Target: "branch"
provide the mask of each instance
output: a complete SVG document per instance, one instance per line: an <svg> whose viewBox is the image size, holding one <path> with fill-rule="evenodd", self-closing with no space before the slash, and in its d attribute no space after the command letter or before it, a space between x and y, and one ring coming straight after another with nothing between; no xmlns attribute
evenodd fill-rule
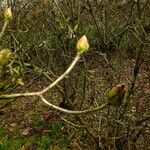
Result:
<svg viewBox="0 0 150 150"><path fill-rule="evenodd" d="M69 110L59 107L50 103L41 95L39 95L42 101L47 105L55 109L68 114L82 114L94 112L100 110L102 110L108 106L108 103L103 104L100 106L88 109L79 111Z"/></svg>
<svg viewBox="0 0 150 150"><path fill-rule="evenodd" d="M20 97L35 96L39 96L44 103L53 108L62 112L69 114L81 114L88 113L104 109L105 108L109 105L106 103L100 106L89 109L78 111L68 110L57 106L52 104L46 100L43 96L44 92L45 93L55 86L62 80L66 77L67 77L67 76L74 67L80 58L81 53L77 53L77 54L75 58L67 70L58 78L51 84L42 90L38 92L24 93L20 93L8 94L4 94L0 95L0 98L9 98Z"/></svg>
<svg viewBox="0 0 150 150"><path fill-rule="evenodd" d="M86 36L84 36L78 41L77 46L77 51L78 51L76 56L69 67L68 68L65 72L52 83L48 86L42 90L37 92L18 93L6 94L2 94L0 95L0 99L5 98L10 98L21 97L36 96L40 97L43 102L49 106L53 108L62 112L64 112L70 114L80 114L87 113L99 110L101 110L108 106L108 103L102 105L94 108L78 111L68 110L54 105L47 101L43 96L44 92L45 93L55 86L68 75L75 66L78 61L79 61L81 54L89 49L89 45ZM0 33L0 39L1 39L9 22L10 17L12 17L11 10L10 10L8 15L8 11L6 12L5 17L7 19L4 23L3 28L2 26L2 31Z"/></svg>
<svg viewBox="0 0 150 150"><path fill-rule="evenodd" d="M34 96L38 96L43 94L47 92L49 90L55 86L62 80L66 77L67 77L67 76L74 67L80 58L80 55L82 54L78 53L77 54L75 58L72 62L68 69L59 77L51 84L42 90L37 92L20 93L6 94L4 94L0 95L0 98L8 98L23 97Z"/></svg>

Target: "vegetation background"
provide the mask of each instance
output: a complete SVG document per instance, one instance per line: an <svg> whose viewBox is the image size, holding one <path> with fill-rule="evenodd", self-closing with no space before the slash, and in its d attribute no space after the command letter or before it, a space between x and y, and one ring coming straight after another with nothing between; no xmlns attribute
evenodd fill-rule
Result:
<svg viewBox="0 0 150 150"><path fill-rule="evenodd" d="M0 29L2 29L5 21L3 16L5 8L10 7L13 14L13 18L9 23L2 38L0 38L0 49L9 48L13 53L13 58L7 66L0 68L0 95L4 94L37 91L41 90L47 86L60 76L69 66L76 54L75 46L79 38L83 35L87 36L90 46L90 51L84 54L67 78L63 79L58 85L46 93L45 97L53 104L66 109L73 110L82 110L99 106L107 102L107 94L111 87L124 82L127 87L129 92L128 100L123 102L120 107L109 107L105 109L87 114L75 115L66 114L53 109L45 104L37 97L23 97L7 99L3 98L0 99L0 150L99 150L146 150L150 149L150 86L150 0L44 0L0 0Z"/></svg>

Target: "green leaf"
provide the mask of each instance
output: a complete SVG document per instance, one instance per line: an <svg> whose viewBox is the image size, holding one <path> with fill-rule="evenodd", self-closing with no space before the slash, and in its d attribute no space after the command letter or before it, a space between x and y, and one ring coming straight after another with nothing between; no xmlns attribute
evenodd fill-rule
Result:
<svg viewBox="0 0 150 150"><path fill-rule="evenodd" d="M18 78L17 80L17 84L21 85L22 87L24 85L24 81L23 83L22 78Z"/></svg>

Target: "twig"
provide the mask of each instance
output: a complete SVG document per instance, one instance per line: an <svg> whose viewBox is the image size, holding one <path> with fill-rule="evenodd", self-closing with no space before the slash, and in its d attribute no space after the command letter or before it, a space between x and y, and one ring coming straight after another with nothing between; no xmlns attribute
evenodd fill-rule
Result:
<svg viewBox="0 0 150 150"><path fill-rule="evenodd" d="M0 34L0 40L4 34L4 33L9 22L8 20L6 21L5 21L1 31Z"/></svg>
<svg viewBox="0 0 150 150"><path fill-rule="evenodd" d="M81 128L85 128L85 126L75 124L69 121L62 117L59 118L61 119L67 123L70 124L75 127Z"/></svg>

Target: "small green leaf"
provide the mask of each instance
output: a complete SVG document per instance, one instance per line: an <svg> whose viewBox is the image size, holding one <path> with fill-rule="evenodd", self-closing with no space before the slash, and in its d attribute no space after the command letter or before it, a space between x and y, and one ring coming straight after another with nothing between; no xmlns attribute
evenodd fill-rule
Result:
<svg viewBox="0 0 150 150"><path fill-rule="evenodd" d="M24 85L24 83L22 79L23 78L18 78L17 81L18 84L22 86Z"/></svg>

